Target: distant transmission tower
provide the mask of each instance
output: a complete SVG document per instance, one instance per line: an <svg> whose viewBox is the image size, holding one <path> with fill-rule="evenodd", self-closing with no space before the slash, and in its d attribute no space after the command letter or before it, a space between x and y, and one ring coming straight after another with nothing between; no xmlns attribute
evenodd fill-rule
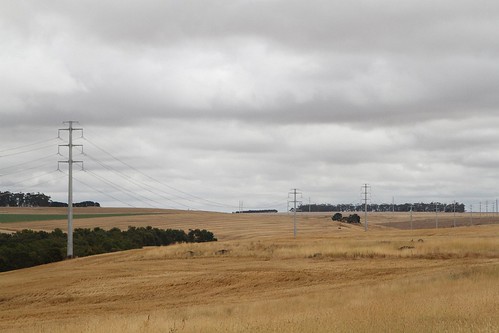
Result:
<svg viewBox="0 0 499 333"><path fill-rule="evenodd" d="M453 204L453 227L456 227L456 202L454 199Z"/></svg>
<svg viewBox="0 0 499 333"><path fill-rule="evenodd" d="M413 204L411 204L410 209L410 229L413 230Z"/></svg>
<svg viewBox="0 0 499 333"><path fill-rule="evenodd" d="M473 204L470 204L470 225L473 225Z"/></svg>
<svg viewBox="0 0 499 333"><path fill-rule="evenodd" d="M368 213L367 215L368 207L368 202L370 198L370 189L371 189L370 185L366 184L365 184L363 185L362 186L362 198L364 203L365 213L365 231L369 230L368 229Z"/></svg>
<svg viewBox="0 0 499 333"><path fill-rule="evenodd" d="M439 206L438 208L438 203L435 203L435 227L438 228L438 210Z"/></svg>
<svg viewBox="0 0 499 333"><path fill-rule="evenodd" d="M82 145L77 145L73 144L73 131L83 131L83 128L74 128L72 124L78 124L78 121L66 121L62 124L67 124L69 128L59 129L59 139L60 137L60 131L68 131L68 145L59 145L59 147L64 146L68 147L68 160L62 161L57 162L60 163L68 163L68 225L67 252L67 258L73 258L73 192L73 182L72 171L74 163L83 163L83 161L73 161L73 147L82 147Z"/></svg>
<svg viewBox="0 0 499 333"><path fill-rule="evenodd" d="M296 238L297 234L296 216L297 208L296 209L297 203L300 203L301 205L301 201L297 201L297 196L298 194L301 195L301 191L300 193L296 188L294 189L293 189L288 193L288 197L289 199L289 195L293 195L293 200L289 201L288 202L288 203L291 202L293 203L293 209L294 215L293 213L294 227L294 238Z"/></svg>

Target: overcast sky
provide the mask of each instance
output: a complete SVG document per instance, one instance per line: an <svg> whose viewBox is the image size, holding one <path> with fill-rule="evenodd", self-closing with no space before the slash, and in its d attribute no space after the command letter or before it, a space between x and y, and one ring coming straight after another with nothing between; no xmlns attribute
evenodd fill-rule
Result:
<svg viewBox="0 0 499 333"><path fill-rule="evenodd" d="M56 138L64 120L78 120L85 136L75 131L75 143L84 145L84 154L75 148L75 159L84 161L86 172L75 166L75 201L94 200L108 206L182 208L233 211L244 201L244 208L277 208L285 211L289 189L300 188L305 203L360 203L361 184L370 183L373 203L431 201L477 203L499 198L499 1L405 1L395 0L361 1L234 0L48 1L0 1L0 191L42 192L59 201L67 201L67 165L62 164L57 172L57 161L67 159L67 148L61 147L58 157L58 144L67 144L67 131Z"/></svg>

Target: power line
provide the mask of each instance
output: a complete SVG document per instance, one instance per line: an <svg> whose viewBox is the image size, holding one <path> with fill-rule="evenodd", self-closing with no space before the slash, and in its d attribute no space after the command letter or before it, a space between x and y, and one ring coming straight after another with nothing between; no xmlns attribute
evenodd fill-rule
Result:
<svg viewBox="0 0 499 333"><path fill-rule="evenodd" d="M87 173L91 175L102 182L108 185L121 192L125 193L131 197L132 199L137 200L153 208L160 208L158 207L153 205L148 202L149 201L155 202L156 204L161 205L161 203L146 197L136 192L131 191L122 186L116 184L108 179L104 178L89 170L83 170ZM139 196L145 199L145 200L142 199L138 197ZM136 196L131 193L134 193L138 196Z"/></svg>
<svg viewBox="0 0 499 333"><path fill-rule="evenodd" d="M86 186L91 189L100 193L124 204L133 208L138 208L134 206L113 196L107 192L102 191L82 181L75 177L74 180ZM61 172L63 171L58 170Z"/></svg>
<svg viewBox="0 0 499 333"><path fill-rule="evenodd" d="M155 188L147 184L140 183L136 181L131 177L120 171L112 167L105 164L96 158L86 153L83 154L88 157L106 169L115 174L121 177L127 181L128 182L138 187L155 195L163 198L167 200L175 203L186 208L189 208L189 206L177 201L167 197L159 193L153 191L148 188L152 188L155 189Z"/></svg>
<svg viewBox="0 0 499 333"><path fill-rule="evenodd" d="M39 162L39 161L52 156L51 155L43 158L36 158L32 160L25 162L14 165L13 165L6 167L0 168L0 171L4 172L4 170L12 169L14 168L18 169L21 166L28 164L32 164L35 162Z"/></svg>
<svg viewBox="0 0 499 333"><path fill-rule="evenodd" d="M36 175L32 177L25 179L21 180L23 181L17 181L19 182L8 184L11 186L15 186L19 184L24 183L32 179L38 178L49 175L56 172L61 171L59 170L52 170L54 171L47 172L43 174L39 175ZM51 179L44 182L36 184L39 185L45 184L51 181Z"/></svg>
<svg viewBox="0 0 499 333"><path fill-rule="evenodd" d="M362 187L362 191L363 199L365 206L365 231L369 230L368 229L368 217L367 213L368 201L369 200L368 196L370 196L370 185L366 184L365 183Z"/></svg>
<svg viewBox="0 0 499 333"><path fill-rule="evenodd" d="M0 175L0 177L7 176L9 176L17 174L36 169L38 169L41 167L43 167L49 165L53 163L53 161L48 161L48 162L36 165L28 168L20 169L19 169L16 171Z"/></svg>
<svg viewBox="0 0 499 333"><path fill-rule="evenodd" d="M32 149L19 152L6 154L0 155L0 158L5 157L13 156L18 155L19 155L36 151L40 151L47 148L51 148L54 146L52 145L47 145L45 146L44 146Z"/></svg>
<svg viewBox="0 0 499 333"><path fill-rule="evenodd" d="M156 184L182 194L180 195L166 191L158 187L146 182L140 184L126 173L115 168L93 156L85 152L84 155L87 156L103 167L117 175L125 179L129 182L145 190L184 207L188 208L190 207L178 201L179 200L183 200L200 205L208 205L214 207L223 208L238 209L235 205L223 203L203 198L199 196L179 189L165 183L147 174L109 152L101 147L85 136L81 137L92 146L109 156L114 160L120 163ZM176 200L159 195L157 192L163 193L169 196L173 196L179 199ZM251 207L245 207L248 209L254 209ZM274 204L268 206L271 207L276 205ZM262 208L261 206L256 208Z"/></svg>
<svg viewBox="0 0 499 333"><path fill-rule="evenodd" d="M57 139L57 137L55 137L48 139L39 141L32 143L15 147L4 149L0 150L0 153L6 152L7 151L16 150L20 149L37 145L44 143L49 142L53 140ZM5 155L3 156L7 156L9 155Z"/></svg>
<svg viewBox="0 0 499 333"><path fill-rule="evenodd" d="M206 199L200 197L178 189L174 187L164 183L148 175L129 164L121 160L89 140L88 138L84 137L84 141L85 140L95 147L129 168L137 172L147 178L163 186L165 186L173 190L191 197L195 199L200 200L213 206L229 208L233 209L237 207L235 206L226 204ZM186 198L182 198L186 200L191 201L193 199Z"/></svg>

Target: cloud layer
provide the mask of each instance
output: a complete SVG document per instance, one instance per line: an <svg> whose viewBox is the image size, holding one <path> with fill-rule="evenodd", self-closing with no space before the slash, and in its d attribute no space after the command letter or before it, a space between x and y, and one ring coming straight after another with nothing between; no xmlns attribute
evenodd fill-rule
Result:
<svg viewBox="0 0 499 333"><path fill-rule="evenodd" d="M498 111L499 4L493 1L348 1L235 1L52 1L46 4L35 0L0 4L0 88L1 146L0 190L19 190L13 184L34 174L13 175L7 167L27 161L25 154L4 156L3 150L51 137L64 120L77 119L91 134L95 157L88 163L97 175L112 172L106 163L145 182L145 178L102 152L98 147L160 181L193 196L168 189L193 208L213 209L205 199L236 206L241 199L255 206L285 201L288 189L298 187L315 202L358 202L361 183L371 183L374 201L391 201L392 195L403 200L455 200L473 202L495 198L496 163ZM82 200L96 198L109 204L138 203L113 189L120 202L102 195L107 185L81 176L90 187ZM38 189L64 201L64 186L58 177ZM21 182L23 189L39 185ZM37 152L44 157L49 150Z"/></svg>

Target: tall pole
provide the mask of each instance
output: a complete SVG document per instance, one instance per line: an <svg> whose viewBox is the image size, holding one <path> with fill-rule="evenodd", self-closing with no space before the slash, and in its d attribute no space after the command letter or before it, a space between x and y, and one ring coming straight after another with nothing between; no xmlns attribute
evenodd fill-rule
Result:
<svg viewBox="0 0 499 333"><path fill-rule="evenodd" d="M293 195L293 201L292 199L293 205L293 228L293 234L295 239L297 235L296 212L297 212L297 194L302 194L295 188L290 191L288 195L289 198L289 194ZM288 203L289 205L289 200Z"/></svg>
<svg viewBox="0 0 499 333"><path fill-rule="evenodd" d="M68 228L67 251L67 258L73 258L73 171L73 143L72 139L73 127L73 122L69 121L69 145L68 171L69 175L68 180Z"/></svg>
<svg viewBox="0 0 499 333"><path fill-rule="evenodd" d="M365 218L364 216L365 224L365 231L369 230L368 229L368 213L367 215L368 207L368 202L369 186L368 184L364 184L362 187L363 191L362 193L364 197L363 196L364 204L364 212Z"/></svg>
<svg viewBox="0 0 499 333"><path fill-rule="evenodd" d="M413 206L411 203L410 212L410 227L412 231L413 229Z"/></svg>
<svg viewBox="0 0 499 333"><path fill-rule="evenodd" d="M435 206L436 220L435 219L436 223L436 228L438 228L438 203L436 203Z"/></svg>
<svg viewBox="0 0 499 333"><path fill-rule="evenodd" d="M67 124L68 128L58 130L68 130L68 145L59 145L68 147L68 161L59 161L59 163L68 163L68 216L67 251L67 258L71 259L74 257L73 250L73 163L82 163L82 161L73 161L73 147L83 145L73 145L73 131L82 131L82 128L74 128L72 124L79 123L75 121L66 121L62 124Z"/></svg>
<svg viewBox="0 0 499 333"><path fill-rule="evenodd" d="M456 203L454 200L453 205L453 226L456 227Z"/></svg>
<svg viewBox="0 0 499 333"><path fill-rule="evenodd" d="M294 189L294 201L293 199L294 203L294 237L295 239L297 235L296 218L296 189Z"/></svg>
<svg viewBox="0 0 499 333"><path fill-rule="evenodd" d="M473 204L470 204L470 225L473 225Z"/></svg>

